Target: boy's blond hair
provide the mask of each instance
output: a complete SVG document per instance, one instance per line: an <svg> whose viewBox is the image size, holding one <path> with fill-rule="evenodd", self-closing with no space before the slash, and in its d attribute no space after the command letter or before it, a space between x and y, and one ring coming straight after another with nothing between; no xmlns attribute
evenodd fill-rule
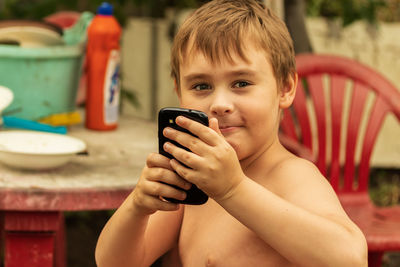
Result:
<svg viewBox="0 0 400 267"><path fill-rule="evenodd" d="M272 66L279 89L287 84L288 76L295 74L295 58L292 40L287 29L285 24L265 6L255 0L214 0L202 6L187 18L180 28L174 40L171 55L171 76L176 81L178 89L180 88L180 65L190 52L189 48L200 51L210 60L217 63L224 59L232 61L232 52L238 54L243 60L248 61L244 51L244 46L249 42L257 48L264 50Z"/></svg>

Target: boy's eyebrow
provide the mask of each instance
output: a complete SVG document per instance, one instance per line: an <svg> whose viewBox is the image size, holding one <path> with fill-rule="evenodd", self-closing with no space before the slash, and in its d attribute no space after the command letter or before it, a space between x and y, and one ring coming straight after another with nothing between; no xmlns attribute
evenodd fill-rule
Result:
<svg viewBox="0 0 400 267"><path fill-rule="evenodd" d="M244 70L237 70L229 72L228 75L233 76L254 76L258 73L252 70L246 69L242 69Z"/></svg>
<svg viewBox="0 0 400 267"><path fill-rule="evenodd" d="M210 78L210 75L209 75L202 73L192 73L194 74L189 74L183 77L184 80L186 81L190 81L200 79L205 79Z"/></svg>
<svg viewBox="0 0 400 267"><path fill-rule="evenodd" d="M239 69L241 70L236 70L228 72L224 75L229 76L255 76L258 74L255 71L247 69ZM193 73L185 76L182 78L186 81L190 81L200 79L207 79L211 77L213 75L209 75L205 73Z"/></svg>

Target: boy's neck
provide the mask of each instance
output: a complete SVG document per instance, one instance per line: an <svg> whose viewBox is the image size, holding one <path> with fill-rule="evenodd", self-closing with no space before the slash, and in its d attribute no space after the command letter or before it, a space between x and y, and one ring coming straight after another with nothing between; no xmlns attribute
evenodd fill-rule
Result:
<svg viewBox="0 0 400 267"><path fill-rule="evenodd" d="M256 153L248 157L241 160L240 161L241 167L244 172L250 171L250 170L254 169L258 169L259 164L261 163L264 169L274 165L274 163L276 159L276 152L282 149L282 145L280 143L277 135L272 142L265 144L265 146Z"/></svg>

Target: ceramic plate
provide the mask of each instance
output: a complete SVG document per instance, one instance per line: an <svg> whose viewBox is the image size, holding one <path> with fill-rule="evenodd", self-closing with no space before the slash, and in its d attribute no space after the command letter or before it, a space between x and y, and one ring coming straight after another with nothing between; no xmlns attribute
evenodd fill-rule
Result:
<svg viewBox="0 0 400 267"><path fill-rule="evenodd" d="M50 169L58 167L68 162L72 157L81 152L86 151L86 144L79 139L65 135L30 131L7 131L3 132L0 132L0 161L6 165L20 169L39 170Z"/></svg>

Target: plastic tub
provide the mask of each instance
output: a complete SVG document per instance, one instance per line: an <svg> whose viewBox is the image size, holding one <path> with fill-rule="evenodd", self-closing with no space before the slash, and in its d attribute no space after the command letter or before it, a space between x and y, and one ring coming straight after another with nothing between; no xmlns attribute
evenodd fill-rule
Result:
<svg viewBox="0 0 400 267"><path fill-rule="evenodd" d="M81 73L84 50L84 45L70 46L58 46L38 48L27 48L15 46L0 45L0 85L7 87L14 92L14 99L12 103L3 113L12 112L12 116L27 119L35 120L56 113L70 112L76 108L75 102L79 80Z"/></svg>

